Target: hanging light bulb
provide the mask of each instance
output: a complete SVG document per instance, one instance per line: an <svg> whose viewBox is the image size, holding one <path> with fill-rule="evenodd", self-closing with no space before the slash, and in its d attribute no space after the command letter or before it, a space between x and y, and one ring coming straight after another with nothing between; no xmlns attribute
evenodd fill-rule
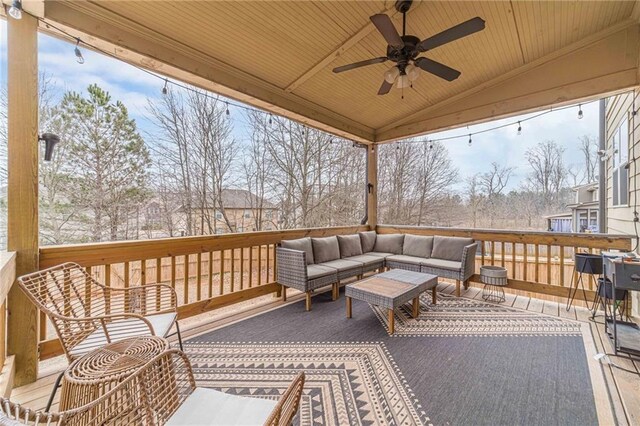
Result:
<svg viewBox="0 0 640 426"><path fill-rule="evenodd" d="M226 114L227 118L231 118L230 117L229 103L225 101L226 106Z"/></svg>
<svg viewBox="0 0 640 426"><path fill-rule="evenodd" d="M269 114L269 125L272 125L273 123L273 118L272 114Z"/></svg>
<svg viewBox="0 0 640 426"><path fill-rule="evenodd" d="M414 65L410 64L406 66L405 71L405 72L409 78L410 82L412 82L416 80L420 74L420 69Z"/></svg>
<svg viewBox="0 0 640 426"><path fill-rule="evenodd" d="M82 64L86 61L85 60L79 47L80 41L80 40L78 37L74 51L76 58L77 63Z"/></svg>
<svg viewBox="0 0 640 426"><path fill-rule="evenodd" d="M578 119L582 119L583 117L583 112L581 108L581 104L579 104Z"/></svg>
<svg viewBox="0 0 640 426"><path fill-rule="evenodd" d="M13 18L19 21L22 17L22 4L21 0L13 0L11 6L8 11L8 14Z"/></svg>
<svg viewBox="0 0 640 426"><path fill-rule="evenodd" d="M431 141L429 141L429 148L430 150L433 149L433 142Z"/></svg>
<svg viewBox="0 0 640 426"><path fill-rule="evenodd" d="M472 138L470 133L469 136L468 145L471 146L472 144Z"/></svg>
<svg viewBox="0 0 640 426"><path fill-rule="evenodd" d="M333 144L334 141L332 137L329 141L330 144Z"/></svg>
<svg viewBox="0 0 640 426"><path fill-rule="evenodd" d="M390 84L393 84L400 73L400 71L397 66L393 66L386 71L384 75L385 81Z"/></svg>
<svg viewBox="0 0 640 426"><path fill-rule="evenodd" d="M520 121L518 121L518 125L517 134L520 135L521 135L522 131L522 129Z"/></svg>
<svg viewBox="0 0 640 426"><path fill-rule="evenodd" d="M165 81L164 85L162 89L162 93L163 95L167 95L168 91L168 86L167 88L168 83L168 79L165 79Z"/></svg>

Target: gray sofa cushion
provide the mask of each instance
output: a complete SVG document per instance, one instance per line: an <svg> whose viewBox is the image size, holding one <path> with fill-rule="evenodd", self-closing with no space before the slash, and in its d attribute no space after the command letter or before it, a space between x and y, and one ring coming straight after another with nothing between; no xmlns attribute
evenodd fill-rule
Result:
<svg viewBox="0 0 640 426"><path fill-rule="evenodd" d="M439 259L432 258L430 259L426 259L422 260L421 265L431 267L445 269L455 271L460 271L462 266L462 261L455 261Z"/></svg>
<svg viewBox="0 0 640 426"><path fill-rule="evenodd" d="M394 254L395 253L389 253L375 252L374 251L366 253L367 256L374 256L383 259Z"/></svg>
<svg viewBox="0 0 640 426"><path fill-rule="evenodd" d="M375 231L368 231L366 232L360 232L359 234L361 241L361 245L363 253L365 253L373 251L375 244L377 235Z"/></svg>
<svg viewBox="0 0 640 426"><path fill-rule="evenodd" d="M337 260L329 261L322 264L319 266L323 266L333 268L339 272L341 272L352 269L360 269L360 272L362 267L362 263L348 260L344 259L339 259Z"/></svg>
<svg viewBox="0 0 640 426"><path fill-rule="evenodd" d="M359 262L365 265L365 266L376 265L382 266L384 261L383 257L366 254L361 255L349 257L344 259L350 261Z"/></svg>
<svg viewBox="0 0 640 426"><path fill-rule="evenodd" d="M422 258L427 258L431 257L432 248L433 244L433 236L421 236L406 234L404 238L403 249L402 255L421 257Z"/></svg>
<svg viewBox="0 0 640 426"><path fill-rule="evenodd" d="M328 275L337 274L336 269L320 265L307 265L307 274L309 281L317 278L326 276Z"/></svg>
<svg viewBox="0 0 640 426"><path fill-rule="evenodd" d="M374 247L374 251L377 252L385 253L402 254L404 235L402 234L380 234L382 235L377 235L376 240Z"/></svg>
<svg viewBox="0 0 640 426"><path fill-rule="evenodd" d="M386 258L387 261L392 261L416 265L422 265L425 259L426 258L413 256L405 255L391 255Z"/></svg>
<svg viewBox="0 0 640 426"><path fill-rule="evenodd" d="M464 247L473 243L475 241L471 238L452 237L434 236L433 247L431 258L462 262L462 255Z"/></svg>
<svg viewBox="0 0 640 426"><path fill-rule="evenodd" d="M339 245L340 255L343 258L354 256L363 255L361 243L360 236L356 234L353 235L338 235L337 237Z"/></svg>
<svg viewBox="0 0 640 426"><path fill-rule="evenodd" d="M306 259L307 265L314 263L314 256L311 239L312 238L307 237L293 240L285 240L281 241L281 247L294 250L302 251L306 252Z"/></svg>
<svg viewBox="0 0 640 426"><path fill-rule="evenodd" d="M334 235L330 237L318 238L311 238L313 248L314 258L314 263L318 264L329 261L335 260L340 258L340 251L338 241Z"/></svg>

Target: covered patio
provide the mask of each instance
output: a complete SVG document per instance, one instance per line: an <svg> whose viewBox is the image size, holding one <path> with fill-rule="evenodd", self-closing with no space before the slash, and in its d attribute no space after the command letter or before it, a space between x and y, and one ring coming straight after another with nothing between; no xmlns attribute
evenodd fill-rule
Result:
<svg viewBox="0 0 640 426"><path fill-rule="evenodd" d="M576 252L632 251L634 236L401 226L378 223L378 145L418 135L599 99L640 86L640 1L564 2L538 1L414 2L406 15L407 33L426 38L478 16L486 23L484 30L425 52L427 58L461 70L460 77L451 81L424 73L411 87L377 95L390 62L337 74L333 68L386 55L387 43L369 17L386 13L398 29L404 19L392 1L174 2L24 0L21 20L8 17L8 141L9 145L8 252L0 256L2 315L0 326L2 376L0 393L33 409L43 409L58 371L66 367L62 346L43 314L14 283L18 276L67 262L77 262L90 276L108 287L128 289L149 284L166 284L176 291L178 318L184 326L185 351L202 386L266 398L281 394L293 371L307 371L307 383L296 422L303 424L567 424L637 424L640 420L640 363L629 360L615 361L630 372L593 360L595 353L611 351L610 341L582 306L563 309L575 273L573 259ZM367 147L366 211L364 224L345 227L281 230L191 237L40 247L38 217L38 135L47 129L38 129L38 32L71 36L118 59L327 132ZM276 247L285 239L342 235L371 230L384 234L466 237L479 243L469 288L457 289L452 281L440 280L437 305L423 298L419 318L411 319L406 305L397 312L399 335L390 336L382 314L364 303L354 305L354 319L346 319L343 296L335 302L322 289L314 293L314 310L305 313L301 294L294 292L287 302L277 299L283 290L277 280ZM481 265L501 266L508 270L507 301L499 306L481 301ZM590 281L586 292L576 298L594 300L596 290Z"/></svg>

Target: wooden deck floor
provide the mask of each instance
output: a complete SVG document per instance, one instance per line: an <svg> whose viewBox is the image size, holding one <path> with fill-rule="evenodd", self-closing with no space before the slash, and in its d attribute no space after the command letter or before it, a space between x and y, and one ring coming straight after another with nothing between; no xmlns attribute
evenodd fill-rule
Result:
<svg viewBox="0 0 640 426"><path fill-rule="evenodd" d="M623 425L640 425L640 362L619 357L612 358L617 366L637 373L634 374L608 364L604 365L605 381L618 424ZM66 365L66 359L59 357L41 364L40 378L36 382L13 390L11 399L33 409L44 409L56 378ZM520 292L520 294L507 293L503 305L579 321L589 321L592 313L584 307L573 307L567 311L563 300L552 298L545 300L534 298ZM284 303L269 296L264 296L257 304L231 314L217 315L209 315L204 319L196 320L194 319L182 324L183 334L185 339L246 318L267 310L275 308ZM602 324L592 328L594 341L598 352L611 352L612 348L608 338L604 333ZM463 292L462 297L481 299L482 291L480 287L471 287ZM439 291L451 295L455 289L452 284L442 283L437 287ZM291 294L287 303L303 299L301 294ZM57 410L58 394L54 402L53 410ZM595 319L602 323L602 316Z"/></svg>

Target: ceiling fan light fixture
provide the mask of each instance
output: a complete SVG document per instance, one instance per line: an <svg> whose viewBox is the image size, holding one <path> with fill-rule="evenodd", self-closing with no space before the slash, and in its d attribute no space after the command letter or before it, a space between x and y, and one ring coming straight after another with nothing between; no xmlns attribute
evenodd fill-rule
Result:
<svg viewBox="0 0 640 426"><path fill-rule="evenodd" d="M397 81L398 81L397 86L398 89L402 89L407 88L411 86L411 81L408 75L404 74L399 77Z"/></svg>
<svg viewBox="0 0 640 426"><path fill-rule="evenodd" d="M406 66L405 72L409 78L411 82L415 81L418 77L420 73L420 69L414 65L410 64Z"/></svg>
<svg viewBox="0 0 640 426"><path fill-rule="evenodd" d="M385 81L390 84L393 84L400 73L399 69L395 66L394 66L385 72L384 77Z"/></svg>

